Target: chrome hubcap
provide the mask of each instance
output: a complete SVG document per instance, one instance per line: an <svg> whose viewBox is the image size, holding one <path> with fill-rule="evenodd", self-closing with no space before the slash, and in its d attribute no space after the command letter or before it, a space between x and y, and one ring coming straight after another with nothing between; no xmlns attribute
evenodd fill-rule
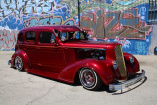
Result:
<svg viewBox="0 0 157 105"><path fill-rule="evenodd" d="M85 70L83 70L81 76L81 80L84 86L85 85L87 87L92 87L93 86L95 82L95 78L93 72L91 70L87 69Z"/></svg>
<svg viewBox="0 0 157 105"><path fill-rule="evenodd" d="M15 61L15 65L16 69L21 70L22 70L23 66L22 59L20 57L16 57Z"/></svg>

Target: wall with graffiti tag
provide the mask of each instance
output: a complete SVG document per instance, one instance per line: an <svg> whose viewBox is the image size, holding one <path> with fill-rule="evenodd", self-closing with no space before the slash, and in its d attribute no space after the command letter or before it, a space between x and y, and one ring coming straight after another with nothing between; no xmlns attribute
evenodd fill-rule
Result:
<svg viewBox="0 0 157 105"><path fill-rule="evenodd" d="M23 28L32 26L43 25L78 25L86 31L87 31L91 38L90 40L96 41L117 42L123 44L123 51L134 54L147 55L152 42L153 25L149 25L147 24L149 4L148 3L149 0L142 1L144 0L72 0L74 1L68 0L1 0L0 3L0 50L14 50L15 44L17 40L17 35L19 31Z"/></svg>

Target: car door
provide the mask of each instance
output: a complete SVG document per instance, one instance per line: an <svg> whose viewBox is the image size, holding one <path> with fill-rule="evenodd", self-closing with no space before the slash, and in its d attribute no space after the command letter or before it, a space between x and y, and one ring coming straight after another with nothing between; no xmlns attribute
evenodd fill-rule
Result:
<svg viewBox="0 0 157 105"><path fill-rule="evenodd" d="M25 40L24 38L25 42L24 40L25 47L24 45L23 49L25 52L29 60L30 64L32 68L33 69L37 69L37 65L36 67L37 63L37 60L38 56L36 56L37 51L36 50L36 32L34 31L27 31L25 34Z"/></svg>
<svg viewBox="0 0 157 105"><path fill-rule="evenodd" d="M45 31L40 31L38 36L38 46L37 44L36 48L38 51L37 56L38 54L38 69L43 71L52 72L59 73L65 66L64 49L57 46L55 40L56 40L55 36L53 32L47 31L43 30Z"/></svg>

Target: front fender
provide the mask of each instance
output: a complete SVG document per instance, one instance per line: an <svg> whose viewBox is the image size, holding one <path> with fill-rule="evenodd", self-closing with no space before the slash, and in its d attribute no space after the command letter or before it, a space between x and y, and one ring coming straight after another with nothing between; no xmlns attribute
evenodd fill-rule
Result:
<svg viewBox="0 0 157 105"><path fill-rule="evenodd" d="M113 82L114 79L111 65L112 64L111 62L113 61L104 60L88 59L83 59L85 60L78 61L67 67L61 72L58 78L64 81L67 80L71 83L75 82L74 81L75 76L78 70L82 69L83 68L89 68L95 71L99 76L103 82L104 84L109 85L109 83Z"/></svg>
<svg viewBox="0 0 157 105"><path fill-rule="evenodd" d="M24 66L25 71L26 70L31 68L29 60L26 53L24 51L20 50L18 51L16 51L13 55L11 59L11 67L14 67L15 58L18 56L22 59Z"/></svg>
<svg viewBox="0 0 157 105"><path fill-rule="evenodd" d="M128 69L131 73L135 73L139 71L140 69L139 63L137 59L131 54L125 52L122 54L124 54L125 62ZM134 63L132 65L130 62L130 56L132 55L134 58Z"/></svg>

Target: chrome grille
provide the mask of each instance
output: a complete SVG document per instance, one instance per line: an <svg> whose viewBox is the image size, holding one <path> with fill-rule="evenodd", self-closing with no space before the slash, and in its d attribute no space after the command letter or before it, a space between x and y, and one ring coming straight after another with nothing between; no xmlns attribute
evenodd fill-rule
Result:
<svg viewBox="0 0 157 105"><path fill-rule="evenodd" d="M122 49L121 45L117 45L116 47L115 45L115 53L116 59L120 73L122 77L128 76L127 75L126 67L125 63Z"/></svg>

